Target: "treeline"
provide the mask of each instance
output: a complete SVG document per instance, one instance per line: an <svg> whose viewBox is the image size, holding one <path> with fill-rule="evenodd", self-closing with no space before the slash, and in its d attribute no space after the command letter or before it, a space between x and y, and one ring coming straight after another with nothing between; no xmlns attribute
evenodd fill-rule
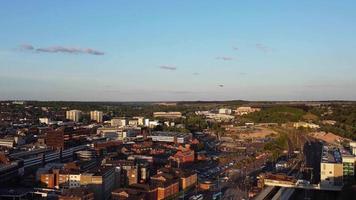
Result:
<svg viewBox="0 0 356 200"><path fill-rule="evenodd" d="M296 122L302 120L303 115L307 113L303 110L298 108L283 106L276 106L270 108L262 109L261 111L248 114L244 118L248 119L256 123L279 123Z"/></svg>
<svg viewBox="0 0 356 200"><path fill-rule="evenodd" d="M264 148L264 150L268 151L272 153L272 158L273 160L277 160L283 153L283 151L288 149L288 137L286 133L280 133L277 138L276 138L269 142L265 143Z"/></svg>
<svg viewBox="0 0 356 200"><path fill-rule="evenodd" d="M321 128L323 131L330 132L340 135L340 136L356 140L356 105L332 105L334 106L321 108L315 113L319 113L322 119L327 120L332 120L336 121L336 125L322 125Z"/></svg>

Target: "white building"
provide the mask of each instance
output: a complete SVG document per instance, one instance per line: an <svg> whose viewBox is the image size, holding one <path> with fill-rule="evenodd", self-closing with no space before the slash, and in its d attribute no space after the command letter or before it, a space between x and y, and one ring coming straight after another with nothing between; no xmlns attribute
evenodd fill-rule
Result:
<svg viewBox="0 0 356 200"><path fill-rule="evenodd" d="M39 122L42 124L49 124L50 122L51 121L47 118L39 118Z"/></svg>
<svg viewBox="0 0 356 200"><path fill-rule="evenodd" d="M350 142L350 147L353 155L356 155L356 142Z"/></svg>
<svg viewBox="0 0 356 200"><path fill-rule="evenodd" d="M144 117L133 117L133 119L136 119L138 123L139 126L141 126L145 125L145 121Z"/></svg>
<svg viewBox="0 0 356 200"><path fill-rule="evenodd" d="M79 121L81 117L82 113L80 110L68 110L70 111L66 111L66 119L76 122L80 122Z"/></svg>
<svg viewBox="0 0 356 200"><path fill-rule="evenodd" d="M91 111L90 114L90 119L93 121L95 121L99 123L103 122L103 112L101 111Z"/></svg>
<svg viewBox="0 0 356 200"><path fill-rule="evenodd" d="M138 120L134 119L130 119L132 120L129 120L128 125L131 126L138 126Z"/></svg>
<svg viewBox="0 0 356 200"><path fill-rule="evenodd" d="M149 125L150 120L148 119L144 119L144 126L148 127Z"/></svg>
<svg viewBox="0 0 356 200"><path fill-rule="evenodd" d="M175 119L173 118L178 118L182 117L182 113L180 112L154 112L153 114L154 118L170 118Z"/></svg>
<svg viewBox="0 0 356 200"><path fill-rule="evenodd" d="M127 125L127 120L124 118L113 118L111 121L111 126L114 126L123 127Z"/></svg>
<svg viewBox="0 0 356 200"><path fill-rule="evenodd" d="M214 120L217 121L230 121L234 119L235 117L235 116L228 114L221 114L219 109L219 113L213 113L209 111L196 111L195 114L198 115L202 115L206 117L208 119Z"/></svg>
<svg viewBox="0 0 356 200"><path fill-rule="evenodd" d="M152 139L152 141L161 142L177 143L181 144L186 143L192 138L192 134L190 133L169 132L159 131L155 131L157 132L153 132L148 136L147 137Z"/></svg>
<svg viewBox="0 0 356 200"><path fill-rule="evenodd" d="M205 114L206 118L211 119L217 121L229 121L234 119L235 117L236 116L225 114L218 114L214 113L210 113L206 115Z"/></svg>
<svg viewBox="0 0 356 200"><path fill-rule="evenodd" d="M293 127L296 128L305 128L316 129L320 128L320 126L316 124L312 123L302 122L297 122L293 124Z"/></svg>
<svg viewBox="0 0 356 200"><path fill-rule="evenodd" d="M122 140L126 138L127 136L126 132L122 129L117 126L115 127L101 127L97 129L97 134L99 134L104 137L114 140Z"/></svg>
<svg viewBox="0 0 356 200"><path fill-rule="evenodd" d="M4 138L0 139L0 146L11 148L13 148L15 146L15 142L13 138Z"/></svg>
<svg viewBox="0 0 356 200"><path fill-rule="evenodd" d="M81 174L69 174L68 180L69 182L69 188L75 188L80 187Z"/></svg>
<svg viewBox="0 0 356 200"><path fill-rule="evenodd" d="M224 108L220 108L218 112L220 113L218 114L226 114L230 115L232 112L232 110L230 109Z"/></svg>
<svg viewBox="0 0 356 200"><path fill-rule="evenodd" d="M162 123L161 123L157 120L153 120L155 121L149 121L149 123L148 127L153 128L159 125L162 125Z"/></svg>
<svg viewBox="0 0 356 200"><path fill-rule="evenodd" d="M175 126L175 122L165 121L164 124L165 126L170 127L174 127Z"/></svg>
<svg viewBox="0 0 356 200"><path fill-rule="evenodd" d="M238 107L235 111L236 115L241 115L239 116L244 115L251 113L260 111L260 108L244 107Z"/></svg>

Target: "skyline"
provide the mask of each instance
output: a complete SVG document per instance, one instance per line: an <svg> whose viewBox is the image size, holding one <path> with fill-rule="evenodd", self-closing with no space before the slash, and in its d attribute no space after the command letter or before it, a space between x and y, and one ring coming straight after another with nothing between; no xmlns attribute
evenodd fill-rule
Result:
<svg viewBox="0 0 356 200"><path fill-rule="evenodd" d="M0 38L3 38L0 48L0 100L38 100L115 101L151 101L230 100L235 99L252 100L356 100L356 59L353 55L356 44L353 36L356 31L356 14L353 9L356 5L353 1L334 2L314 1L282 2L276 1L268 2L251 1L247 2L225 1L175 1L170 3L163 1L109 1L105 3L80 1L70 2L52 2L40 1L32 2L13 1L1 3L0 10Z"/></svg>

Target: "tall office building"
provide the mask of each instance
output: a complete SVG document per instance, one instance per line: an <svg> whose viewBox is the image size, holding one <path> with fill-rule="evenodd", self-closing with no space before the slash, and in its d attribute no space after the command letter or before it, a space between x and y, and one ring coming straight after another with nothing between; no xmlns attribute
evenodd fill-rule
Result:
<svg viewBox="0 0 356 200"><path fill-rule="evenodd" d="M66 111L66 119L71 120L75 122L79 122L79 121L81 117L82 112L79 110L68 110L70 111Z"/></svg>
<svg viewBox="0 0 356 200"><path fill-rule="evenodd" d="M95 122L101 123L103 120L103 112L101 111L91 111L90 114L90 119L93 121L97 121Z"/></svg>

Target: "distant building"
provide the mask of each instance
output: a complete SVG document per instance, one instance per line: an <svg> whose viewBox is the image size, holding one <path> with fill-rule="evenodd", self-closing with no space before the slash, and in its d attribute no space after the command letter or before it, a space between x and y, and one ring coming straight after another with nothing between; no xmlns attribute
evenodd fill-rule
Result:
<svg viewBox="0 0 356 200"><path fill-rule="evenodd" d="M195 158L195 154L194 150L192 150L188 147L186 148L180 148L177 152L177 153L173 155L170 159L171 159L178 163L179 164L189 163L194 162Z"/></svg>
<svg viewBox="0 0 356 200"><path fill-rule="evenodd" d="M136 119L131 119L130 121L129 119L128 125L131 126L138 126L138 120Z"/></svg>
<svg viewBox="0 0 356 200"><path fill-rule="evenodd" d="M335 125L337 122L334 120L322 120L321 123L327 125Z"/></svg>
<svg viewBox="0 0 356 200"><path fill-rule="evenodd" d="M13 148L15 145L15 140L12 138L4 138L0 139L0 146L11 148Z"/></svg>
<svg viewBox="0 0 356 200"><path fill-rule="evenodd" d="M144 119L144 126L148 127L149 125L150 120L148 119Z"/></svg>
<svg viewBox="0 0 356 200"><path fill-rule="evenodd" d="M49 118L39 118L39 122L42 124L49 124L50 122Z"/></svg>
<svg viewBox="0 0 356 200"><path fill-rule="evenodd" d="M354 142L350 142L350 146L352 153L352 154L356 156L356 142L352 141Z"/></svg>
<svg viewBox="0 0 356 200"><path fill-rule="evenodd" d="M241 115L245 115L250 113L257 112L261 110L260 108L244 107L239 107L235 110L235 114L241 116Z"/></svg>
<svg viewBox="0 0 356 200"><path fill-rule="evenodd" d="M320 128L320 126L316 124L312 123L302 122L297 122L293 124L293 127L296 128L305 128L316 129Z"/></svg>
<svg viewBox="0 0 356 200"><path fill-rule="evenodd" d="M111 119L111 126L116 127L123 127L127 125L127 120L124 118L115 118Z"/></svg>
<svg viewBox="0 0 356 200"><path fill-rule="evenodd" d="M276 163L275 166L276 170L279 171L286 169L288 166L288 162L284 161L280 161Z"/></svg>
<svg viewBox="0 0 356 200"><path fill-rule="evenodd" d="M90 119L93 121L95 121L99 123L103 122L103 112L101 111L91 111L90 114Z"/></svg>
<svg viewBox="0 0 356 200"><path fill-rule="evenodd" d="M120 128L119 126L116 126L112 127L101 127L97 129L97 134L99 134L104 137L114 140L122 140L126 138L127 137L126 133L123 128Z"/></svg>
<svg viewBox="0 0 356 200"><path fill-rule="evenodd" d="M145 121L144 117L133 117L133 119L136 119L138 123L139 126L141 126L145 125Z"/></svg>
<svg viewBox="0 0 356 200"><path fill-rule="evenodd" d="M157 131L156 132L152 132L151 135L147 136L147 138L151 138L153 140L151 141L164 142L177 143L181 144L186 143L192 138L192 134L190 133L171 132Z"/></svg>
<svg viewBox="0 0 356 200"><path fill-rule="evenodd" d="M66 119L76 122L79 122L81 118L82 112L79 110L68 110L70 111L66 111Z"/></svg>
<svg viewBox="0 0 356 200"><path fill-rule="evenodd" d="M205 116L209 119L212 119L218 121L229 121L234 119L235 117L231 115L225 114L219 114L211 113Z"/></svg>
<svg viewBox="0 0 356 200"><path fill-rule="evenodd" d="M214 120L217 121L230 121L234 119L236 117L234 116L229 114L217 113L213 113L209 111L196 111L195 114L199 115L203 115L208 119Z"/></svg>
<svg viewBox="0 0 356 200"><path fill-rule="evenodd" d="M50 147L56 149L64 149L64 131L62 130L56 130L54 131L50 131L46 133L45 138L45 143L47 147Z"/></svg>
<svg viewBox="0 0 356 200"><path fill-rule="evenodd" d="M15 105L23 105L26 103L23 101L13 101L12 104Z"/></svg>
<svg viewBox="0 0 356 200"><path fill-rule="evenodd" d="M153 128L157 126L162 125L162 123L157 120L153 120L155 121L148 121L148 126L149 128Z"/></svg>
<svg viewBox="0 0 356 200"><path fill-rule="evenodd" d="M226 114L230 115L232 112L232 110L230 109L224 108L220 108L218 112L220 113L218 114Z"/></svg>
<svg viewBox="0 0 356 200"><path fill-rule="evenodd" d="M154 112L153 114L154 118L174 118L172 119L176 118L180 118L182 117L182 113L180 112Z"/></svg>

